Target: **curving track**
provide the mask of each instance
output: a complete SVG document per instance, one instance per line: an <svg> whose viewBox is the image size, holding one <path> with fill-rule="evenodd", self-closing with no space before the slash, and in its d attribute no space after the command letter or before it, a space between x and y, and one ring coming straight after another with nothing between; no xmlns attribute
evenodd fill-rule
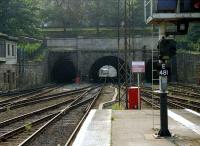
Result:
<svg viewBox="0 0 200 146"><path fill-rule="evenodd" d="M47 145L62 144L66 143L67 140L73 132L79 122L86 111L90 109L91 105L96 99L99 95L101 91L101 87L94 87L96 88L90 87L92 88L86 88L82 89L81 95L79 95L75 98L69 99L61 102L39 110L10 119L0 123L0 145L13 145L11 146L17 145L27 138L28 138L22 145L44 145L45 139L48 138ZM38 132L33 135L29 138L28 137L36 131ZM44 139L44 135L40 132L43 131L42 133L46 133ZM53 136L51 131L55 131L54 132ZM64 126L67 130L62 127ZM55 136L57 137L55 140Z"/></svg>

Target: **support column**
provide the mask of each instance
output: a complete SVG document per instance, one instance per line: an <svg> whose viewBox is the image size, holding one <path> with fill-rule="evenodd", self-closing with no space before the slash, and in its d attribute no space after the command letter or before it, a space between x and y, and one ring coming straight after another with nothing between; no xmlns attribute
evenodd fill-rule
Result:
<svg viewBox="0 0 200 146"><path fill-rule="evenodd" d="M160 40L164 37L166 37L166 25L167 24L161 23L159 27L159 40Z"/></svg>

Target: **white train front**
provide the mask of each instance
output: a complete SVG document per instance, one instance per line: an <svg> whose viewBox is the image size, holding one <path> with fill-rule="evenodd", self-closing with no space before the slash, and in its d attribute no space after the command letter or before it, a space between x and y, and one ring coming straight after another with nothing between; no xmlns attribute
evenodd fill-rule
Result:
<svg viewBox="0 0 200 146"><path fill-rule="evenodd" d="M112 66L107 65L102 67L101 67L99 71L99 77L102 78L113 78L117 77L117 70Z"/></svg>

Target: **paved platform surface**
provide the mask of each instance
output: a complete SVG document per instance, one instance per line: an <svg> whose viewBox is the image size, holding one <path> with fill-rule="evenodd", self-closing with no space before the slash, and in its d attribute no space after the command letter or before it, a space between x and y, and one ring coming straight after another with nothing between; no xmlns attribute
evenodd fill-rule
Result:
<svg viewBox="0 0 200 146"><path fill-rule="evenodd" d="M72 146L110 146L111 144L111 110L92 110L89 114L83 125L78 134Z"/></svg>
<svg viewBox="0 0 200 146"><path fill-rule="evenodd" d="M200 146L200 135L191 129L195 127L187 127L180 122L173 120L175 119L169 118L169 129L171 133L175 135L174 137L157 139L152 135L159 131L158 130L160 126L159 123L159 111L155 111L155 117L154 121L155 125L155 129L153 129L153 125L152 112L151 110L143 110L139 111L112 111L112 115L113 119L112 124L112 146ZM189 124L193 123L195 126L196 124L197 131L200 124L200 117L184 110L174 110L170 112L180 116L186 120L197 121L199 122L195 124L192 122ZM190 117L186 116L190 115ZM188 119L185 118L187 117Z"/></svg>
<svg viewBox="0 0 200 146"><path fill-rule="evenodd" d="M154 111L154 130L153 127L153 119L152 114L153 114L152 110L129 110L125 111L97 110L92 110L84 123L75 140L73 146L200 146L200 117L199 113L194 113L193 111L185 110L168 110L169 120L169 131L175 136L168 138L155 138L153 135L158 131L160 126L159 123L160 118L159 111Z"/></svg>

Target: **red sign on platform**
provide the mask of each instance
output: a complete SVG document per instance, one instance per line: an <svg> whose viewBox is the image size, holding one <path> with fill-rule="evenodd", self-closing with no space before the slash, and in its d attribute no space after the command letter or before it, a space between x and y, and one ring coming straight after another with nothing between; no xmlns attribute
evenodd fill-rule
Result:
<svg viewBox="0 0 200 146"><path fill-rule="evenodd" d="M145 62L143 61L132 61L132 72L135 73L144 73L145 71Z"/></svg>

